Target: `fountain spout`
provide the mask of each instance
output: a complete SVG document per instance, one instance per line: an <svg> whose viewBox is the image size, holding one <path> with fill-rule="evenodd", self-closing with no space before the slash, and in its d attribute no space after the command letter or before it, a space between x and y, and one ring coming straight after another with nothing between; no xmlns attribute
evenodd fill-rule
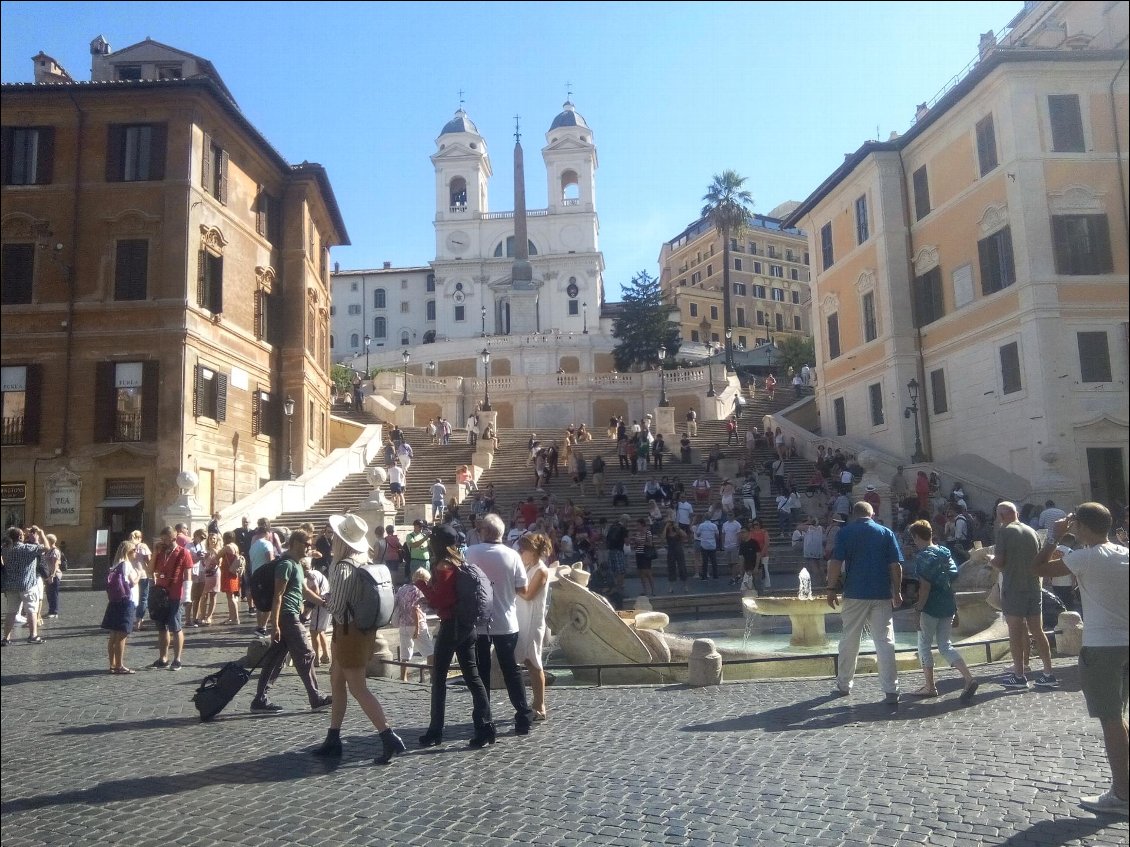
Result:
<svg viewBox="0 0 1130 847"><path fill-rule="evenodd" d="M802 567L798 575L799 583L799 587L797 597L800 600L812 600L812 584L811 577L807 569Z"/></svg>

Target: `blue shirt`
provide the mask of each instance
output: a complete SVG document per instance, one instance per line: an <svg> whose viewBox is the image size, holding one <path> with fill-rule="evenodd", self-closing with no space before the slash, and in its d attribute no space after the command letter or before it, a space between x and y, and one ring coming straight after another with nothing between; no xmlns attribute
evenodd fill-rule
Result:
<svg viewBox="0 0 1130 847"><path fill-rule="evenodd" d="M915 562L918 578L930 583L930 591L922 611L929 616L940 619L952 617L957 612L956 601L952 584L957 575L958 569L948 549L939 545L932 545L918 552Z"/></svg>
<svg viewBox="0 0 1130 847"><path fill-rule="evenodd" d="M260 567L272 561L276 558L276 551L270 541L265 535L253 541L250 547L248 558L249 569L252 574Z"/></svg>
<svg viewBox="0 0 1130 847"><path fill-rule="evenodd" d="M903 557L896 536L891 530L869 519L857 519L843 526L837 534L832 558L842 562L844 570L844 598L865 600L892 599L891 584L889 565L894 562L902 563Z"/></svg>

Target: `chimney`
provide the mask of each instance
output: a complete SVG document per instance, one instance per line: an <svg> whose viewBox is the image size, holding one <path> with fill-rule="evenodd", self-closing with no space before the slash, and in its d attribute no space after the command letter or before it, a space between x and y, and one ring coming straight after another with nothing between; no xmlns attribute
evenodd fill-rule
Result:
<svg viewBox="0 0 1130 847"><path fill-rule="evenodd" d="M33 59L34 83L73 82L72 78L54 59L41 51Z"/></svg>
<svg viewBox="0 0 1130 847"><path fill-rule="evenodd" d="M336 274L340 273L340 263L336 261L334 263L334 274Z"/></svg>
<svg viewBox="0 0 1130 847"><path fill-rule="evenodd" d="M991 30L980 35L978 51L980 60L984 60L995 48L997 44L996 34Z"/></svg>
<svg viewBox="0 0 1130 847"><path fill-rule="evenodd" d="M917 105L916 109L915 118L916 122L920 120L926 116L929 112L926 102Z"/></svg>
<svg viewBox="0 0 1130 847"><path fill-rule="evenodd" d="M383 264L383 269L390 269L392 265L391 266L391 261L384 261Z"/></svg>

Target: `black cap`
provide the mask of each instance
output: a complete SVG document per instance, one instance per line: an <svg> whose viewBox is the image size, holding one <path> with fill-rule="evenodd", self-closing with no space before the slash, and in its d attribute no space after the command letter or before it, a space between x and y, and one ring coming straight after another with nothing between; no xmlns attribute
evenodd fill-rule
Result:
<svg viewBox="0 0 1130 847"><path fill-rule="evenodd" d="M460 546L462 542L460 538L461 533L455 528L447 523L433 528L429 540L429 547L430 557L433 562L446 558L461 559Z"/></svg>

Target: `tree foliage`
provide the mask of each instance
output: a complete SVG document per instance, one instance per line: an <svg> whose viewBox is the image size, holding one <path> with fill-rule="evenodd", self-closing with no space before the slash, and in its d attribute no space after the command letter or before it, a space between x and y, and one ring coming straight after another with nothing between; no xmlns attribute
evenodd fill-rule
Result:
<svg viewBox="0 0 1130 847"><path fill-rule="evenodd" d="M701 213L728 242L730 237L735 237L750 224L752 217L753 198L751 193L743 188L747 178L739 176L733 169L728 169L716 175L703 198L705 204Z"/></svg>
<svg viewBox="0 0 1130 847"><path fill-rule="evenodd" d="M790 335L775 339L775 345L779 351L775 359L775 364L779 363L782 372L786 372L790 366L799 372L805 363L813 367L815 360L814 338Z"/></svg>
<svg viewBox="0 0 1130 847"><path fill-rule="evenodd" d="M663 294L658 279L652 277L645 271L640 271L624 290L622 310L614 322L613 335L619 342L612 351L617 369L622 372L647 369L659 365L658 350L660 346L666 347L667 361L673 361L681 344L678 325L669 321L670 307Z"/></svg>
<svg viewBox="0 0 1130 847"><path fill-rule="evenodd" d="M340 393L350 393L352 390L353 370L342 364L333 364L331 371L331 380L336 391Z"/></svg>

